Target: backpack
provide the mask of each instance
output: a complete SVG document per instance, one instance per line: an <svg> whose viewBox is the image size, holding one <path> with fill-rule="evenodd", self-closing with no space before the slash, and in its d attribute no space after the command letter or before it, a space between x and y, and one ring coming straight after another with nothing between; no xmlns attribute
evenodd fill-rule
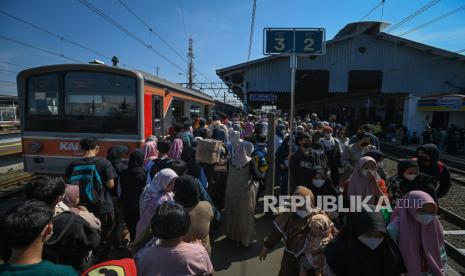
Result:
<svg viewBox="0 0 465 276"><path fill-rule="evenodd" d="M84 201L96 206L100 205L104 200L104 191L102 179L97 169L96 159L92 161L88 162L83 161L74 166L71 175L69 179L70 184L74 185L78 185L80 189L80 196Z"/></svg>
<svg viewBox="0 0 465 276"><path fill-rule="evenodd" d="M252 153L251 155L252 157L255 161L258 167L259 171L263 174L265 174L268 168L268 166L265 154L263 150L259 149L255 149Z"/></svg>
<svg viewBox="0 0 465 276"><path fill-rule="evenodd" d="M221 153L222 142L217 140L209 139L205 139L203 140L199 140L197 143L196 159L198 163L212 164L216 164L220 161Z"/></svg>

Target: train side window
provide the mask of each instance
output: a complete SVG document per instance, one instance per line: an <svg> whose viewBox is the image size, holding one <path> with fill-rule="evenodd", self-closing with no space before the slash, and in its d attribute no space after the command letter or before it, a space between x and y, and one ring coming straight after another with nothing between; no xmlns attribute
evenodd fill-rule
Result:
<svg viewBox="0 0 465 276"><path fill-rule="evenodd" d="M59 113L59 101L58 76L55 74L49 74L38 76L28 78L27 89L27 113L31 115L42 115L57 116Z"/></svg>
<svg viewBox="0 0 465 276"><path fill-rule="evenodd" d="M154 129L158 129L161 128L162 110L162 102L161 97L157 96L152 96L153 102L153 127Z"/></svg>
<svg viewBox="0 0 465 276"><path fill-rule="evenodd" d="M206 105L204 107L204 113L203 117L205 118L209 118L209 107L210 106Z"/></svg>
<svg viewBox="0 0 465 276"><path fill-rule="evenodd" d="M184 115L184 102L179 100L173 100L172 103L172 115L175 121L176 122L180 122L181 119Z"/></svg>
<svg viewBox="0 0 465 276"><path fill-rule="evenodd" d="M191 105L190 110L190 118L192 119L196 117L197 116L201 117L200 116L200 106L195 105Z"/></svg>

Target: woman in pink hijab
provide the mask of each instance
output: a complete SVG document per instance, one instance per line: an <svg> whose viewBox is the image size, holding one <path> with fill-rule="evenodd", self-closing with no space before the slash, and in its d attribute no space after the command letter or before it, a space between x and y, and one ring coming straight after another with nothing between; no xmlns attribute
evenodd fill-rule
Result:
<svg viewBox="0 0 465 276"><path fill-rule="evenodd" d="M73 213L79 216L88 222L91 227L96 230L101 230L101 224L100 220L96 217L83 206L78 206L80 198L80 191L78 185L74 185L66 184L65 187L65 192L63 198L63 202L69 209Z"/></svg>
<svg viewBox="0 0 465 276"><path fill-rule="evenodd" d="M181 139L177 138L173 140L171 144L170 150L167 155L168 155L169 158L175 160L179 160L181 159L181 155L183 148L183 143Z"/></svg>
<svg viewBox="0 0 465 276"><path fill-rule="evenodd" d="M398 203L392 215L392 221L388 226L388 230L393 239L397 242L407 268L406 276L441 275L445 275L444 267L446 259L443 228L440 222L436 216L437 212L437 205L431 196L424 192L420 191L413 191L406 194Z"/></svg>
<svg viewBox="0 0 465 276"><path fill-rule="evenodd" d="M351 176L347 182L344 188L343 194L348 198L351 196L361 196L363 200L367 196L373 196L368 202L368 204L373 205L377 204L381 196L387 196L388 194L386 186L384 181L380 177L377 172L377 165L375 159L368 157L362 157L358 162Z"/></svg>
<svg viewBox="0 0 465 276"><path fill-rule="evenodd" d="M151 166L153 165L151 161L158 158L159 153L157 147L157 142L155 141L149 141L145 143L143 148L144 156L144 168L146 171L150 171Z"/></svg>

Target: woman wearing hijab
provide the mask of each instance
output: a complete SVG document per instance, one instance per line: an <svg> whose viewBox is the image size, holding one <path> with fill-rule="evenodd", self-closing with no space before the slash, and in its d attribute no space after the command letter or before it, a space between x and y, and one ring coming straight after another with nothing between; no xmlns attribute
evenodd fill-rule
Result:
<svg viewBox="0 0 465 276"><path fill-rule="evenodd" d="M437 192L439 198L446 196L451 186L450 172L447 166L440 161L439 160L439 152L435 144L426 144L419 147L416 152L416 155L418 159L419 171L433 178L433 184Z"/></svg>
<svg viewBox="0 0 465 276"><path fill-rule="evenodd" d="M361 196L363 201L363 199L368 196L371 196L371 198L367 203L371 205L376 205L382 196L388 196L387 189L385 183L379 176L376 170L377 169L376 162L373 158L369 157L362 157L358 162L351 176L347 182L345 187L343 193L348 199L352 196Z"/></svg>
<svg viewBox="0 0 465 276"><path fill-rule="evenodd" d="M307 187L299 186L294 190L294 195L305 198L306 202L304 206L297 208L295 212L282 212L275 220L273 230L266 238L260 254L260 260L264 260L269 252L282 240L285 242L285 246L280 269L278 276L292 275L299 275L300 270L299 259L306 249L307 241L306 243L306 238L310 232L310 222L313 215L323 213L315 209L311 209L314 205L315 199L313 194Z"/></svg>
<svg viewBox="0 0 465 276"><path fill-rule="evenodd" d="M228 152L231 159L231 160L235 158L235 151L242 140L241 138L240 140L240 132L236 131L233 131L230 136L230 137L228 145Z"/></svg>
<svg viewBox="0 0 465 276"><path fill-rule="evenodd" d="M331 196L337 199L339 193L333 185L332 186L331 180L326 177L327 174L323 168L319 166L312 167L312 170L310 176L311 180L311 184L306 188L309 188L315 196L316 198L320 197ZM338 219L339 215L336 211L331 213L327 213L331 220L339 227L339 221Z"/></svg>
<svg viewBox="0 0 465 276"><path fill-rule="evenodd" d="M172 192L175 179L179 176L171 169L164 169L157 173L151 183L145 187L141 195L140 200L140 218L137 224L136 235L136 240L139 240L149 228L150 224L150 221L155 210L161 203L168 201L173 201L173 196L174 196Z"/></svg>
<svg viewBox="0 0 465 276"><path fill-rule="evenodd" d="M174 186L174 200L185 208L189 213L191 223L188 233L183 237L183 241L188 242L193 242L197 240L201 240L209 255L211 255L211 249L209 236L210 224L213 218L213 210L211 204L206 201L200 201L200 196L199 187L196 179L188 175L184 175L176 179Z"/></svg>
<svg viewBox="0 0 465 276"><path fill-rule="evenodd" d="M244 130L241 134L241 139L245 139L244 138L249 136L250 135L254 132L254 129L253 116L249 116L246 123L245 122Z"/></svg>
<svg viewBox="0 0 465 276"><path fill-rule="evenodd" d="M114 179L114 187L108 191L111 196L115 212L113 222L114 222L113 229L111 232L111 240L115 241L119 245L123 245L124 216L119 202L118 198L121 194L120 177L122 172L127 169L127 163L122 159L129 151L128 147L123 145L118 146L114 146L109 149L107 153L107 158L111 163L118 177Z"/></svg>
<svg viewBox="0 0 465 276"><path fill-rule="evenodd" d="M145 143L143 148L144 156L143 164L146 172L150 172L151 167L153 166L153 162L152 161L158 158L159 153L157 147L157 141L150 141Z"/></svg>
<svg viewBox="0 0 465 276"><path fill-rule="evenodd" d="M387 176L385 172L384 171L384 160L386 157L386 155L382 152L378 150L372 150L365 153L364 153L362 157L368 156L374 158L377 164L377 171L380 177L385 181L387 180Z"/></svg>
<svg viewBox="0 0 465 276"><path fill-rule="evenodd" d="M145 153L140 150L135 150L130 154L128 168L121 175L120 181L122 194L121 194L120 201L128 230L130 234L131 240L135 239L137 223L139 219L140 211L139 200L142 192L146 184L146 179L147 175L144 170Z"/></svg>
<svg viewBox="0 0 465 276"><path fill-rule="evenodd" d="M326 157L328 161L328 168L330 169L331 177L332 182L338 185L339 183L339 168L342 167L341 160L342 155L343 151L342 147L336 139L332 137L333 132L333 128L329 126L323 126L323 135L324 137L320 140L324 146L324 150Z"/></svg>
<svg viewBox="0 0 465 276"><path fill-rule="evenodd" d="M443 228L440 222L436 216L437 212L437 205L431 196L424 192L420 191L413 191L406 194L398 204L393 213L392 220L388 227L389 232L393 239L398 243L400 251L404 259L407 269L406 276L438 275L445 275L444 271L446 259Z"/></svg>
<svg viewBox="0 0 465 276"><path fill-rule="evenodd" d="M327 245L324 251L326 262L333 273L339 276L396 276L400 275L406 271L403 259L400 251L396 244L387 233L383 215L378 212L368 212L362 209L362 212L350 213L347 222L336 237Z"/></svg>
<svg viewBox="0 0 465 276"><path fill-rule="evenodd" d="M75 185L65 184L65 193L63 197L63 202L69 209L73 213L81 217L89 223L90 227L98 231L101 229L101 224L100 220L96 217L83 206L78 206L79 202L79 186Z"/></svg>
<svg viewBox="0 0 465 276"><path fill-rule="evenodd" d="M261 175L259 171L256 163L251 157L254 147L252 143L243 140L238 146L235 152L235 159L230 162L228 170L226 191L225 206L227 213L225 217L225 235L230 239L247 248L252 242L255 234L254 225L254 214L256 203L256 198L257 188L256 182L261 179Z"/></svg>
<svg viewBox="0 0 465 276"><path fill-rule="evenodd" d="M309 188L316 197L321 196L333 196L337 197L338 195L336 188L332 185L331 180L326 177L327 175L324 169L320 166L314 166L310 174L311 181L311 185L310 185L306 188Z"/></svg>
<svg viewBox="0 0 465 276"><path fill-rule="evenodd" d="M389 178L387 182L387 186L389 193L391 201L391 205L396 206L398 200L408 193L412 191L417 190L422 191L428 194L433 198L436 203L438 203L438 198L433 183L433 179L429 176L425 174L419 172L418 164L415 160L407 159L403 159L398 162L397 167L397 176L393 176Z"/></svg>
<svg viewBox="0 0 465 276"><path fill-rule="evenodd" d="M128 147L122 145L118 146L113 146L108 149L107 154L107 160L110 161L114 169L118 176L118 179L114 179L115 187L109 191L112 197L117 197L120 192L118 192L120 189L119 184L118 186L119 181L119 177L124 170L127 169L127 164L124 160L123 162L123 158L128 152Z"/></svg>
<svg viewBox="0 0 465 276"><path fill-rule="evenodd" d="M177 138L173 140L170 147L170 151L168 153L168 158L172 159L173 160L180 160L183 149L183 142L181 139Z"/></svg>

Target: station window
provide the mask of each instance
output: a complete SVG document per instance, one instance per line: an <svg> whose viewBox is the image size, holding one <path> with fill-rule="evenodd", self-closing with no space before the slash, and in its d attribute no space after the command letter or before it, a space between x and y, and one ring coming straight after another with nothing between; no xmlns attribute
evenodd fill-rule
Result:
<svg viewBox="0 0 465 276"><path fill-rule="evenodd" d="M46 75L36 76L28 79L27 87L28 91L27 95L27 108L28 114L33 115L45 115L54 116L58 115L59 111L58 107L59 103L58 76L55 74L48 74Z"/></svg>
<svg viewBox="0 0 465 276"><path fill-rule="evenodd" d="M84 117L108 117L135 118L137 114L136 103L136 82L134 78L112 74L91 72L70 72L65 75L65 96L66 100L65 109L65 115Z"/></svg>
<svg viewBox="0 0 465 276"><path fill-rule="evenodd" d="M349 72L348 89L348 93L354 94L355 93L377 93L381 92L383 75L382 71L372 70L353 70Z"/></svg>
<svg viewBox="0 0 465 276"><path fill-rule="evenodd" d="M295 98L295 102L299 103L303 103L308 102L314 100L325 98L329 96L329 80L330 74L328 70L298 70L296 74Z"/></svg>

